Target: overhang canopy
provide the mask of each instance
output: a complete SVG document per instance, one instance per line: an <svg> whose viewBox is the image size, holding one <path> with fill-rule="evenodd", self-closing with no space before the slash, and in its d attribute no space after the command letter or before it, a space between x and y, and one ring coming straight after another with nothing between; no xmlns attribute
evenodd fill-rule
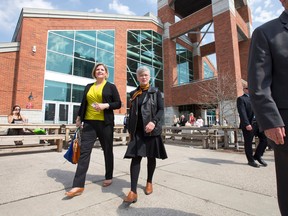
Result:
<svg viewBox="0 0 288 216"><path fill-rule="evenodd" d="M211 0L175 0L171 2L171 6L174 6L175 13L182 18L183 18L211 4Z"/></svg>

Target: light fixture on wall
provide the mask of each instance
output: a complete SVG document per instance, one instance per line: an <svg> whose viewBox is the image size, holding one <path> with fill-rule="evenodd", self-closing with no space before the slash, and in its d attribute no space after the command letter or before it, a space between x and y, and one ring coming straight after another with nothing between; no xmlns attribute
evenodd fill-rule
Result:
<svg viewBox="0 0 288 216"><path fill-rule="evenodd" d="M36 45L33 45L32 47L32 51L35 55L36 51Z"/></svg>
<svg viewBox="0 0 288 216"><path fill-rule="evenodd" d="M29 96L28 97L29 102L30 101L34 99L33 94L32 96L32 92L31 91Z"/></svg>
<svg viewBox="0 0 288 216"><path fill-rule="evenodd" d="M31 102L35 99L34 98L32 94L32 92L30 92L30 95L28 97L28 101L26 105L26 109L32 109L33 107L33 103Z"/></svg>

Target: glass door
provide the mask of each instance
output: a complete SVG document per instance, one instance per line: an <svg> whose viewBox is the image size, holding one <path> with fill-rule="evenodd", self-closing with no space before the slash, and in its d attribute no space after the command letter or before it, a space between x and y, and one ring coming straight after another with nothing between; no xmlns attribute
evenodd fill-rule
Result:
<svg viewBox="0 0 288 216"><path fill-rule="evenodd" d="M76 121L75 121L78 115L78 110L79 112L80 105L73 105L73 117L71 122L74 123L76 123Z"/></svg>
<svg viewBox="0 0 288 216"><path fill-rule="evenodd" d="M69 109L69 105L67 104L58 104L58 122L56 122L62 124L66 124L68 123Z"/></svg>
<svg viewBox="0 0 288 216"><path fill-rule="evenodd" d="M51 101L47 101L43 104L45 104L44 109L44 122L46 123L65 124L71 124L75 123L75 120L78 114L78 109L79 111L80 106L79 104L71 103L67 103Z"/></svg>
<svg viewBox="0 0 288 216"><path fill-rule="evenodd" d="M55 123L55 119L56 105L55 103L45 103L45 109L44 114L45 112L44 118L44 122L47 123Z"/></svg>

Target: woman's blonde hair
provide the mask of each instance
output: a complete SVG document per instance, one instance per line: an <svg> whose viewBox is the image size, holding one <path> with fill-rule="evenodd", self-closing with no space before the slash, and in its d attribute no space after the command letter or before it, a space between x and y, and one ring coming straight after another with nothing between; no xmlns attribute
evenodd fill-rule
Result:
<svg viewBox="0 0 288 216"><path fill-rule="evenodd" d="M102 65L104 68L107 74L105 79L107 80L109 76L109 74L108 67L103 63L99 63L95 64L95 65L92 70L91 76L95 79L97 79L95 75L95 71L97 67Z"/></svg>

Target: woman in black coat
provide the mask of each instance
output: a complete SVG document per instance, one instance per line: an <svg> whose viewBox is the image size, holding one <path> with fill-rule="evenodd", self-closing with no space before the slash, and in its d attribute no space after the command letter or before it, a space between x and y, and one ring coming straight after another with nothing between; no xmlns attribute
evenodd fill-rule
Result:
<svg viewBox="0 0 288 216"><path fill-rule="evenodd" d="M95 65L92 71L92 77L96 79L95 83L88 84L85 88L84 94L78 114L76 121L76 126L78 127L82 125L80 155L73 183L73 188L68 192L66 192L66 196L73 197L81 194L84 190L86 175L89 165L91 152L97 137L98 137L104 153L106 174L105 175L105 179L102 186L106 187L112 184L114 159L113 152L113 143L114 121L114 114L113 110L121 108L121 100L117 89L115 85L106 81L109 75L107 67L101 63Z"/></svg>
<svg viewBox="0 0 288 216"><path fill-rule="evenodd" d="M156 87L151 87L149 83L150 79L150 70L146 67L139 67L136 72L138 81L140 84L137 89L130 93L131 99L130 98L131 106L129 112L129 120L128 129L131 139L128 145L124 158L132 158L130 167L131 189L128 195L124 198L124 202L133 203L137 201L137 185L139 176L141 161L143 157L147 157L147 174L148 172L145 194L148 195L153 192L152 184L152 180L156 165L156 158L162 159L166 159L167 157L166 151L161 137L162 129L162 120L164 112L164 106L161 93Z"/></svg>

